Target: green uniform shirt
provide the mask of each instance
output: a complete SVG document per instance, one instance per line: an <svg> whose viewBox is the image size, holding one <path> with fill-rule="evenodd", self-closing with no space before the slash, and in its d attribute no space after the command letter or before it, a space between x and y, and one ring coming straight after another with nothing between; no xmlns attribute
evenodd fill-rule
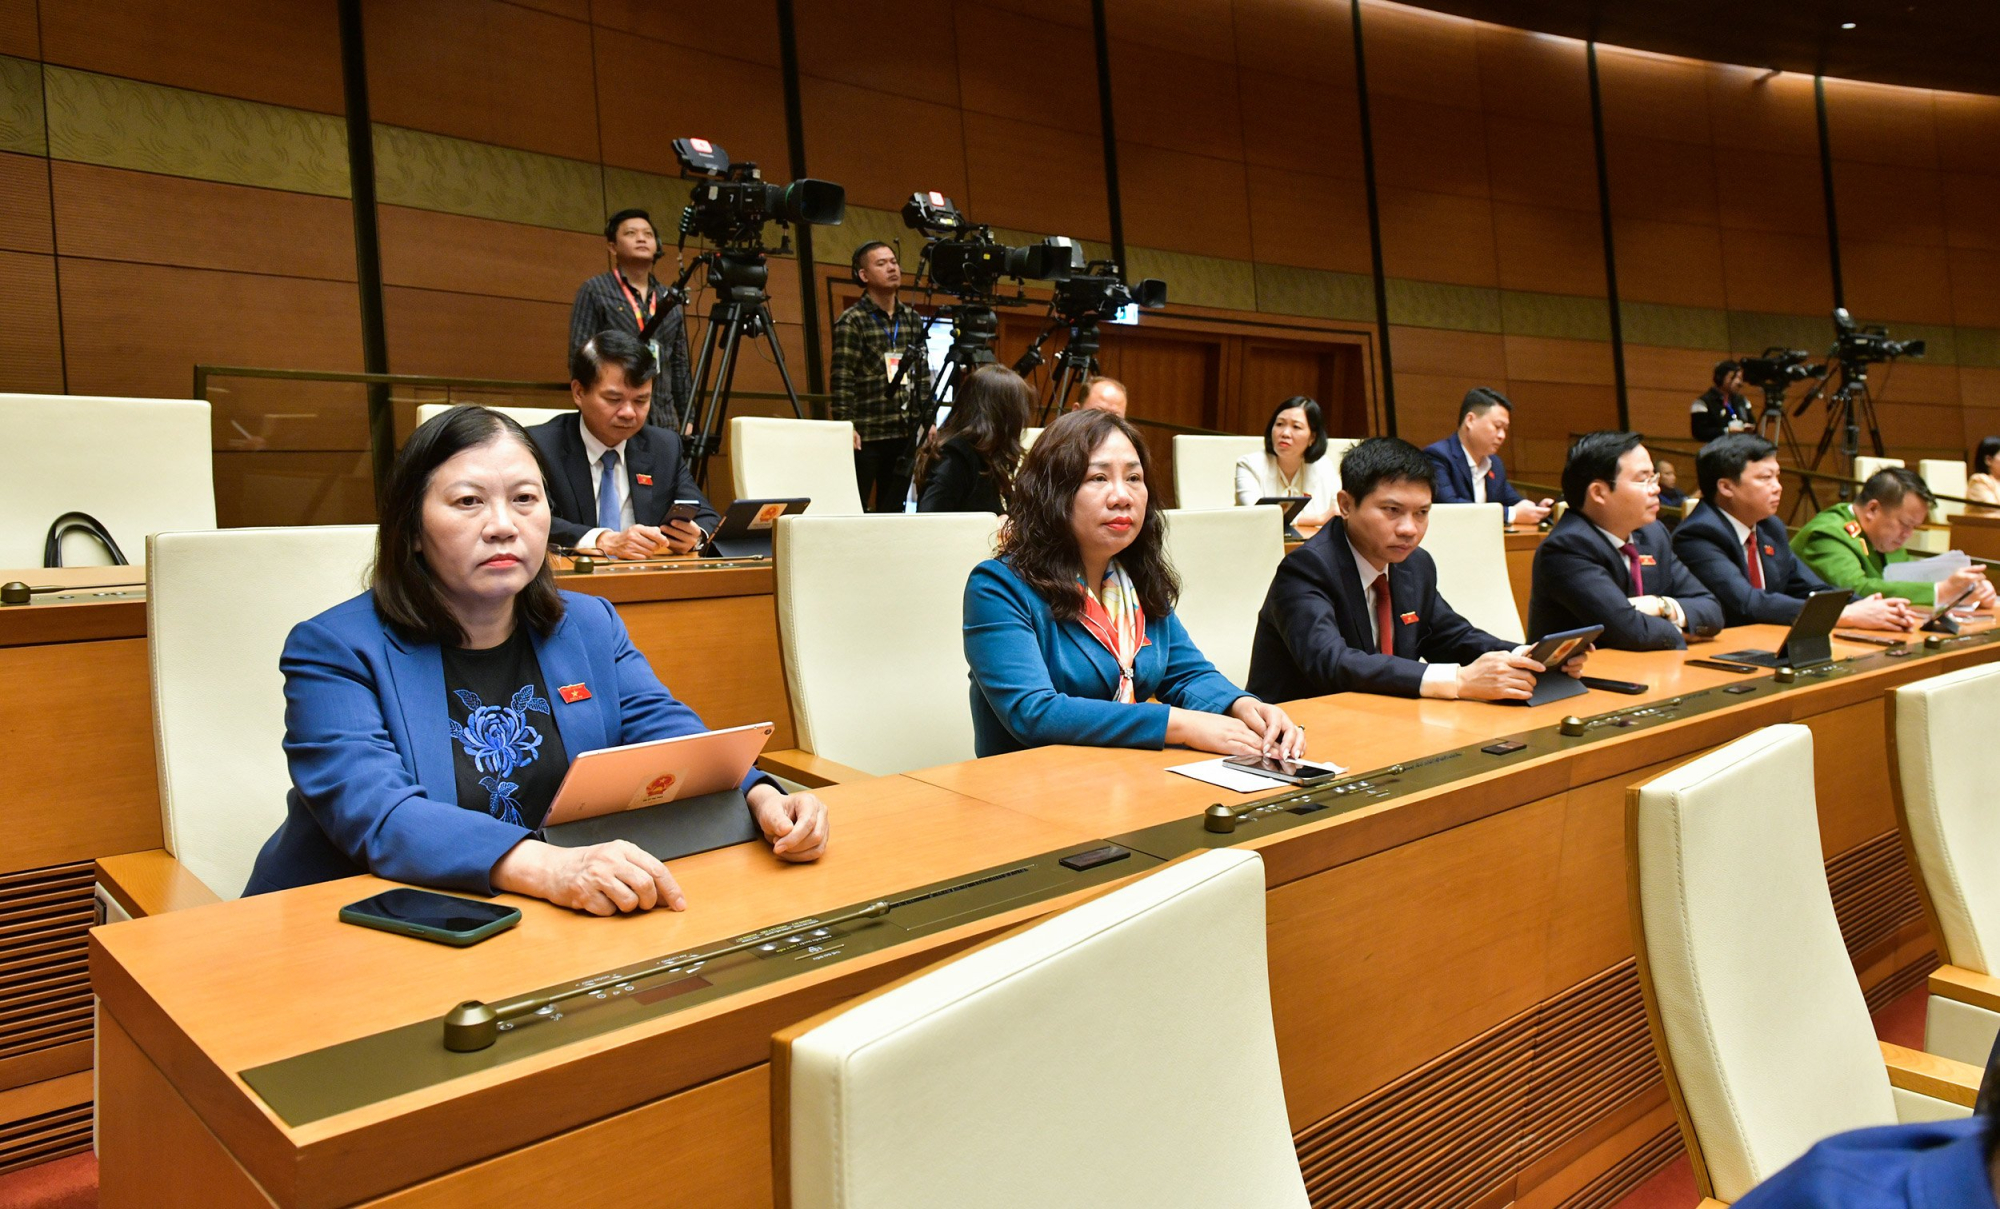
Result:
<svg viewBox="0 0 2000 1209"><path fill-rule="evenodd" d="M1894 581L1886 577L1887 566L1910 559L1903 549L1883 554L1872 549L1854 516L1852 505L1842 502L1820 512L1791 538L1791 546L1800 559L1832 586L1852 589L1856 600L1878 593L1926 606L1935 604L1936 584Z"/></svg>

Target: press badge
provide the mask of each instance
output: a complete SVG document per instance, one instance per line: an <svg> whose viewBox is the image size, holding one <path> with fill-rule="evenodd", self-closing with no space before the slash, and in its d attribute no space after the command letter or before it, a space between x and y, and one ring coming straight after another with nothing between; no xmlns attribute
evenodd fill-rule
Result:
<svg viewBox="0 0 2000 1209"><path fill-rule="evenodd" d="M888 382L895 383L903 353L899 351L891 351L883 354L885 377Z"/></svg>

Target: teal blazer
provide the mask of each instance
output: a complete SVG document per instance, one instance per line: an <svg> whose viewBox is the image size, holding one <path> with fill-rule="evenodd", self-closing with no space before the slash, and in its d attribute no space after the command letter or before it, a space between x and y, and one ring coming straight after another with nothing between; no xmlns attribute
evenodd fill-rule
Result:
<svg viewBox="0 0 2000 1209"><path fill-rule="evenodd" d="M1170 706L1221 714L1247 694L1218 672L1196 647L1175 615L1147 621L1148 644L1140 650L1134 669L1136 704L1114 703L1120 672L1110 652L1077 621L1057 622L1045 601L1002 560L981 562L971 573L964 596L964 647L971 678L970 695L976 754L980 757L1045 745L1163 748Z"/></svg>

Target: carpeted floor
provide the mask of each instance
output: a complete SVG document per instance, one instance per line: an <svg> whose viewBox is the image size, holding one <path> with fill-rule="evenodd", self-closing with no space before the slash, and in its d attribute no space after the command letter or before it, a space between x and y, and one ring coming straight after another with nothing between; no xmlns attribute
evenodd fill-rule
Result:
<svg viewBox="0 0 2000 1209"><path fill-rule="evenodd" d="M85 1153L22 1169L0 1177L0 1209L94 1209L97 1205L97 1163L94 1154Z"/></svg>

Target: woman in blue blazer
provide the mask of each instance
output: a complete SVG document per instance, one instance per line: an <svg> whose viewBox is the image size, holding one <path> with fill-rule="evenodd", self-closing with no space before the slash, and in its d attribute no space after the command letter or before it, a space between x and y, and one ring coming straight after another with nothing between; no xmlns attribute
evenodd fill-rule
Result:
<svg viewBox="0 0 2000 1209"><path fill-rule="evenodd" d="M385 502L369 591L293 628L281 657L287 703L285 749L293 783L286 820L261 850L245 893L260 893L362 873L471 893L517 892L597 914L686 905L683 894L661 862L627 841L564 849L533 838L572 757L590 750L701 732L707 728L659 682L607 600L557 590L545 559L550 515L541 456L518 423L485 408L460 406L420 426L398 457ZM826 807L810 794L788 795L754 769L742 784L752 810L777 856L794 862L817 859L827 840Z"/></svg>
<svg viewBox="0 0 2000 1209"><path fill-rule="evenodd" d="M1164 555L1162 518L1147 489L1150 462L1141 437L1125 420L1107 412L1087 408L1064 415L1044 431L1018 472L998 558L981 563L971 574L964 597L964 644L970 671L975 750L981 756L1051 744L1160 748L1171 743L1227 754L1265 754L1296 758L1304 751L1304 733L1279 708L1261 702L1228 681L1202 656L1173 612L1179 584Z"/></svg>

